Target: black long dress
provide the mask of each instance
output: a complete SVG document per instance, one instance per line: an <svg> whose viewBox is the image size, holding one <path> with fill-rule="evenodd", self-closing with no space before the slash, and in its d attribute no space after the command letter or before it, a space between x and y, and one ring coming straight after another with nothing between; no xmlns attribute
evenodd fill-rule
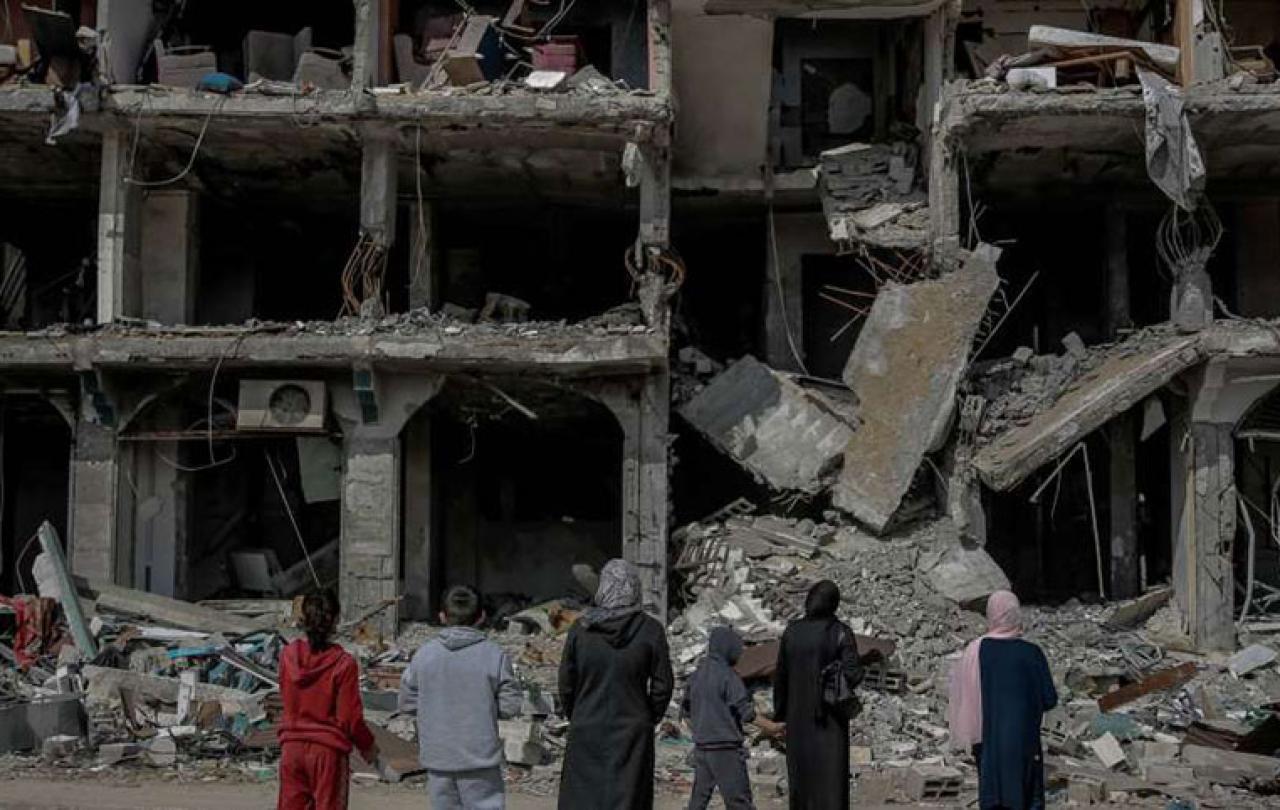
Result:
<svg viewBox="0 0 1280 810"><path fill-rule="evenodd" d="M979 768L979 801L981 809L1039 810L1045 806L1044 766L1040 735L1043 714L1057 704L1057 696L1047 661L1041 649L1032 643L1017 639L984 639L979 648L979 664L982 698L982 744L978 752Z"/></svg>
<svg viewBox="0 0 1280 810"><path fill-rule="evenodd" d="M569 737L562 773L558 806L560 810L651 810L654 803L654 729L665 713L675 687L665 632L657 621L639 612L584 627L580 621L570 629L564 648L559 675L559 690L564 714L570 720Z"/></svg>
<svg viewBox="0 0 1280 810"><path fill-rule="evenodd" d="M822 705L821 674L824 667L838 659L851 690L861 681L862 674L853 633L844 623L834 619L806 619L790 623L783 635L774 685L775 718L786 722L786 738L789 802L790 810L846 810L850 807L849 719L836 716Z"/></svg>

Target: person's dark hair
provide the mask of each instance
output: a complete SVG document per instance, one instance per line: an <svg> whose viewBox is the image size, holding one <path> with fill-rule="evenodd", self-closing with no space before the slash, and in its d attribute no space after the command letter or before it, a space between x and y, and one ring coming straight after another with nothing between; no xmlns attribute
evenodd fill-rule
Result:
<svg viewBox="0 0 1280 810"><path fill-rule="evenodd" d="M340 602L331 588L305 596L302 605L302 626L306 633L309 644L313 650L323 650L331 644L330 639L336 627L340 613Z"/></svg>
<svg viewBox="0 0 1280 810"><path fill-rule="evenodd" d="M443 600L443 610L447 624L453 626L474 626L480 618L482 611L481 600L478 593L471 587L459 585L452 587L446 591Z"/></svg>
<svg viewBox="0 0 1280 810"><path fill-rule="evenodd" d="M829 580L822 580L812 586L807 595L804 608L806 618L834 618L840 602L840 593L837 585Z"/></svg>

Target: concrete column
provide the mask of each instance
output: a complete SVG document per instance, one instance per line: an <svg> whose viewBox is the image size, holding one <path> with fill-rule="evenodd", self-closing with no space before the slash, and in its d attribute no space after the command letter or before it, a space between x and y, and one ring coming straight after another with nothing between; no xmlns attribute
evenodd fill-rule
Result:
<svg viewBox="0 0 1280 810"><path fill-rule="evenodd" d="M139 196L137 188L125 182L126 173L132 169L129 164L130 136L125 130L108 130L103 136L100 172L98 241L97 248L97 319L99 323L107 323L118 317L136 315L140 307L141 293L139 246L140 238Z"/></svg>
<svg viewBox="0 0 1280 810"><path fill-rule="evenodd" d="M360 226L362 231L369 234L380 247L388 248L395 242L395 228L397 208L397 152L396 135L394 131L369 128L364 131L363 138L360 213Z"/></svg>
<svg viewBox="0 0 1280 810"><path fill-rule="evenodd" d="M669 94L672 88L671 7L671 0L648 0L647 27L647 39L649 58L649 91L661 94Z"/></svg>
<svg viewBox="0 0 1280 810"><path fill-rule="evenodd" d="M1136 596L1141 588L1137 528L1136 421L1133 412L1118 416L1109 427L1110 501L1110 586L1108 592L1113 599L1124 599ZM1109 207L1105 217L1107 253L1107 333L1113 339L1118 338L1121 330L1131 326L1130 303L1130 283L1127 256L1127 221L1124 209L1114 205Z"/></svg>
<svg viewBox="0 0 1280 810"><path fill-rule="evenodd" d="M652 143L642 147L640 187L640 241L643 246L666 247L670 242L670 197L671 173L669 144L664 140L660 143Z"/></svg>
<svg viewBox="0 0 1280 810"><path fill-rule="evenodd" d="M622 556L639 568L644 588L646 609L665 619L667 602L668 463L667 455L669 404L669 375L664 371L652 374L640 382L611 384L596 395L614 414L623 428L622 513Z"/></svg>
<svg viewBox="0 0 1280 810"><path fill-rule="evenodd" d="M409 207L410 218L409 257L409 294L410 308L434 310L439 306L439 272L436 213L435 206L427 200L420 204L415 201Z"/></svg>
<svg viewBox="0 0 1280 810"><path fill-rule="evenodd" d="M141 228L142 317L171 325L192 324L195 320L195 305L199 282L200 249L199 244L199 202L197 193L187 190L160 190L145 193L140 208L142 221Z"/></svg>
<svg viewBox="0 0 1280 810"><path fill-rule="evenodd" d="M384 46L380 36L381 7L390 4L391 0L354 0L355 14L355 37L352 68L353 79L352 90L359 95L361 89L376 85Z"/></svg>
<svg viewBox="0 0 1280 810"><path fill-rule="evenodd" d="M424 621L432 619L430 607L442 586L436 583L433 574L433 530L435 517L432 460L432 424L430 415L421 410L406 426L403 434L404 448L404 500L404 600L401 606L402 615L408 619Z"/></svg>
<svg viewBox="0 0 1280 810"><path fill-rule="evenodd" d="M400 521L400 440L397 436L370 438L354 435L346 438L341 506L340 597L345 618L357 616L382 601L396 596L399 585ZM379 622L385 634L394 634L397 616L394 608L383 613Z"/></svg>
<svg viewBox="0 0 1280 810"><path fill-rule="evenodd" d="M70 562L73 573L86 578L106 582L115 582L117 551L117 501L118 461L115 431L112 427L88 419L82 414L76 425L71 459L69 520Z"/></svg>
<svg viewBox="0 0 1280 810"><path fill-rule="evenodd" d="M335 384L330 388L332 407L343 426L345 441L341 506L340 595L345 620L356 617L399 593L402 525L401 432L409 420L442 387L444 378L438 375L389 375L370 368L360 371L362 390L358 394L354 384ZM385 636L393 634L398 624L399 610L394 607L380 613L376 622Z"/></svg>
<svg viewBox="0 0 1280 810"><path fill-rule="evenodd" d="M960 179L954 150L961 145L948 146L935 132L930 147L929 206L931 242L936 246L938 242L954 240L961 237L960 190Z"/></svg>
<svg viewBox="0 0 1280 810"><path fill-rule="evenodd" d="M1236 531L1237 503L1234 475L1234 453L1233 424L1192 422L1186 422L1186 450L1181 453L1182 467L1174 469L1174 474L1183 476L1183 484L1175 490L1182 498L1175 528L1174 575L1175 594L1186 619L1190 638L1197 649L1204 651L1229 651L1235 649L1234 602L1234 581L1232 561L1232 548Z"/></svg>
<svg viewBox="0 0 1280 810"><path fill-rule="evenodd" d="M1110 549L1111 563L1109 596L1114 599L1127 599L1138 595L1141 588L1137 528L1136 421L1132 411L1117 417L1109 427L1110 465Z"/></svg>

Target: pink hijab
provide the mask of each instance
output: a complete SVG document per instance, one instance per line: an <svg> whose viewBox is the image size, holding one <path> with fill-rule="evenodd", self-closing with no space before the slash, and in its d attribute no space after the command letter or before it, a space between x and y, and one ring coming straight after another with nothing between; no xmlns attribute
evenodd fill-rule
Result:
<svg viewBox="0 0 1280 810"><path fill-rule="evenodd" d="M979 653L981 642L985 639L1013 639L1022 636L1022 619L1019 599L1011 591L997 591L989 596L986 609L988 630L986 634L968 644L960 659L952 669L950 683L950 699L948 715L952 745L966 751L982 740L982 698Z"/></svg>

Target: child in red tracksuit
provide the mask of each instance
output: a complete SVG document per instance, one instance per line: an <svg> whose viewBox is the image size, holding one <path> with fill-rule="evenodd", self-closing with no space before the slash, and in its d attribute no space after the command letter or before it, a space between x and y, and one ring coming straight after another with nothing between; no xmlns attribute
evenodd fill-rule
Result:
<svg viewBox="0 0 1280 810"><path fill-rule="evenodd" d="M372 764L379 753L371 732L363 720L357 662L344 650L330 641L340 615L339 602L331 590L304 597L302 612L307 639L294 641L281 653L279 675L284 711L278 735L282 748L278 810L346 810L348 801L349 774L348 755L354 746Z"/></svg>

